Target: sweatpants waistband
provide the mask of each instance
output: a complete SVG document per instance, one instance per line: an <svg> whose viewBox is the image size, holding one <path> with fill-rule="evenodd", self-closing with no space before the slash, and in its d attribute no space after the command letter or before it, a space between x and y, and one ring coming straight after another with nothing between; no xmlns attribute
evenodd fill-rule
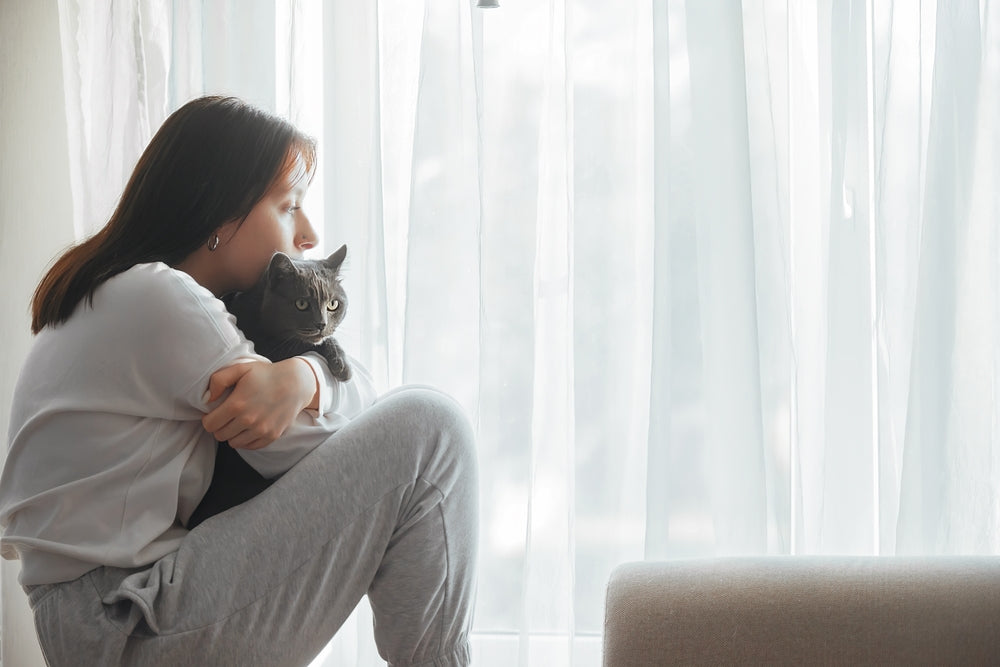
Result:
<svg viewBox="0 0 1000 667"><path fill-rule="evenodd" d="M61 583L52 583L50 584L31 585L22 587L28 596L29 606L33 609L46 597L58 587Z"/></svg>

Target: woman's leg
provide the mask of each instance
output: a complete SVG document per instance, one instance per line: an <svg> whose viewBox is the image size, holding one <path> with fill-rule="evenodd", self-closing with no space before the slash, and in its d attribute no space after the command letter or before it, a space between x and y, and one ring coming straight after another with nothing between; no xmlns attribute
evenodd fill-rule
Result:
<svg viewBox="0 0 1000 667"><path fill-rule="evenodd" d="M125 664L302 665L319 652L366 592L372 604L379 653L392 665L465 665L469 662L467 638L474 600L477 531L477 469L470 426L457 405L443 394L426 390L407 390L386 397L314 451L257 498L209 520L190 533L179 550L139 573L101 567L89 575L103 601L107 622L129 636L122 648Z"/></svg>

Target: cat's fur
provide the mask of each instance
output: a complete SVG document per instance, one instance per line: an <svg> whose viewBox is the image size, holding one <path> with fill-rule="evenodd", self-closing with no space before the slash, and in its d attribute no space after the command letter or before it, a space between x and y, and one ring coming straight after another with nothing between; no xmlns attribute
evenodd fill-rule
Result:
<svg viewBox="0 0 1000 667"><path fill-rule="evenodd" d="M346 244L324 260L298 260L281 253L274 255L260 280L249 290L229 295L223 299L230 312L236 316L238 326L249 340L253 341L257 352L273 361L280 361L310 351L316 351L325 356L332 374L345 383L352 375L343 350L332 335L346 312L347 298L340 281L340 270L347 253ZM217 444L215 466L209 488L186 524L190 530L208 518L249 500L270 486L273 480L265 479L225 442Z"/></svg>
<svg viewBox="0 0 1000 667"><path fill-rule="evenodd" d="M275 253L261 278L251 289L227 296L224 300L228 310L237 318L237 325L247 338L253 342L257 352L273 361L280 361L312 350L324 356L334 377L346 382L352 375L344 352L333 335L346 313L347 296L340 279L340 271L348 250L345 244L326 259L315 260L293 259L282 253Z"/></svg>

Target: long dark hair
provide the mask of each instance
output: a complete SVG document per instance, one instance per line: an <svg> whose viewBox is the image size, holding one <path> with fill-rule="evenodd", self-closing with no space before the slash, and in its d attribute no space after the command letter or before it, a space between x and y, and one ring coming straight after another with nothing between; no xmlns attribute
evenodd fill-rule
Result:
<svg viewBox="0 0 1000 667"><path fill-rule="evenodd" d="M139 159L114 212L104 227L87 240L70 248L56 261L35 290L32 302L32 332L37 333L45 326L65 322L84 298L91 304L95 289L107 280L139 263L161 261L174 266L207 241L223 223L234 220L242 221L278 180L288 175L301 156L309 179L314 172L316 157L315 142L286 121L233 97L205 96L189 102L168 116Z"/></svg>

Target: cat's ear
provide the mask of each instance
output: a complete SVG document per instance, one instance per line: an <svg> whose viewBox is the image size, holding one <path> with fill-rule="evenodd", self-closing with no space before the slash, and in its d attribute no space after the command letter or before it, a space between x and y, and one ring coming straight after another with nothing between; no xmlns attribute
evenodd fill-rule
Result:
<svg viewBox="0 0 1000 667"><path fill-rule="evenodd" d="M272 257L265 272L269 280L274 280L291 273L295 271L291 258L285 254L277 251Z"/></svg>
<svg viewBox="0 0 1000 667"><path fill-rule="evenodd" d="M337 250L324 260L324 263L327 268L331 270L338 270L342 264L346 257L347 251L347 245L343 245Z"/></svg>

